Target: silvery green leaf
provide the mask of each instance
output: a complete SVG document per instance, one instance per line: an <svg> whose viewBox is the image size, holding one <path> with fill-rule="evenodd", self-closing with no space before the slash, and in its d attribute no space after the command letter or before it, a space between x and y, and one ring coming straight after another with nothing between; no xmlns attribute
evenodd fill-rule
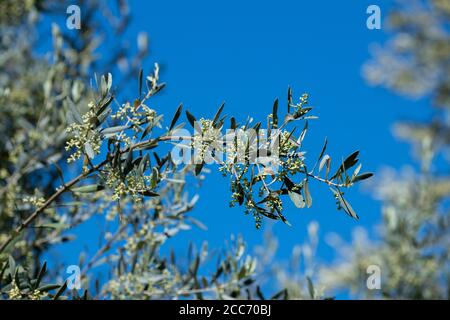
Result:
<svg viewBox="0 0 450 320"><path fill-rule="evenodd" d="M126 126L125 125L121 126L117 126L105 128L100 131L101 133L105 135L108 134L113 134L126 130L130 128L130 126Z"/></svg>
<svg viewBox="0 0 450 320"><path fill-rule="evenodd" d="M304 189L305 199L305 203L308 208L310 208L312 204L312 198L309 191L309 185L308 180L305 180L304 186L303 191Z"/></svg>
<svg viewBox="0 0 450 320"><path fill-rule="evenodd" d="M358 216L351 206L344 198L342 194L339 190L335 190L334 188L330 188L331 190L334 194L338 201L340 208L342 208L348 215L357 220L360 218Z"/></svg>
<svg viewBox="0 0 450 320"><path fill-rule="evenodd" d="M294 204L297 208L304 208L305 206L305 202L302 195L300 193L292 191L288 191L288 193L289 197Z"/></svg>
<svg viewBox="0 0 450 320"><path fill-rule="evenodd" d="M325 164L326 163L330 162L330 156L327 154L323 156L320 162L319 167L319 172L320 172Z"/></svg>
<svg viewBox="0 0 450 320"><path fill-rule="evenodd" d="M70 98L67 98L65 101L66 105L67 103L68 108L73 120L79 124L82 124L83 122L82 116L73 102Z"/></svg>
<svg viewBox="0 0 450 320"><path fill-rule="evenodd" d="M90 159L92 159L96 156L95 155L94 151L90 143L86 142L88 143L85 143L84 148L85 152Z"/></svg>

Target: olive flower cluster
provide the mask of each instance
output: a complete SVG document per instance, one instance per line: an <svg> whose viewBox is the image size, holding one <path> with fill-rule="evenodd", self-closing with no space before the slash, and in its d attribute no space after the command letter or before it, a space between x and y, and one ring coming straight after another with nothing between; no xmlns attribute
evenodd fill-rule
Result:
<svg viewBox="0 0 450 320"><path fill-rule="evenodd" d="M121 106L115 114L111 115L111 119L119 120L122 121L126 120L126 127L129 126L134 130L135 134L133 137L134 138L138 137L136 135L139 131L139 127L143 124L149 124L153 126L160 126L160 119L162 118L157 117L157 114L155 110L148 107L147 105L143 104L133 106L128 102ZM126 137L126 136L124 131L122 131L118 138Z"/></svg>
<svg viewBox="0 0 450 320"><path fill-rule="evenodd" d="M196 127L196 132L193 138L192 143L192 147L195 152L195 156L194 163L201 163L205 161L209 162L209 156L213 156L214 154L213 150L218 152L221 148L221 137L220 128L215 128L212 120L208 119L201 118L198 122L195 123Z"/></svg>
<svg viewBox="0 0 450 320"><path fill-rule="evenodd" d="M23 299L34 300L40 300L47 297L49 295L45 292L41 292L40 290L36 289L35 289L30 292L25 293L21 292L21 291L15 280L12 280L11 284L11 288L8 293L8 296L10 300L19 300Z"/></svg>
<svg viewBox="0 0 450 320"><path fill-rule="evenodd" d="M143 196L147 190L147 185L150 181L150 177L143 175L139 175L134 171L132 171L124 177L118 168L114 168L106 164L104 172L106 175L106 186L113 191L112 200L116 201L126 196L131 196L136 202L140 202Z"/></svg>
<svg viewBox="0 0 450 320"><path fill-rule="evenodd" d="M33 196L29 197L25 197L23 200L24 203L26 203L30 204L36 208L37 209L41 207L42 207L45 202L45 198L41 197Z"/></svg>
<svg viewBox="0 0 450 320"><path fill-rule="evenodd" d="M100 148L102 140L102 137L99 131L94 127L97 120L97 117L93 109L95 105L92 101L89 105L90 110L82 116L82 121L73 123L65 130L69 134L73 134L72 138L67 141L66 146L66 151L76 149L69 157L67 161L69 163L73 162L81 158L83 154L87 154L91 159L96 154L100 154Z"/></svg>

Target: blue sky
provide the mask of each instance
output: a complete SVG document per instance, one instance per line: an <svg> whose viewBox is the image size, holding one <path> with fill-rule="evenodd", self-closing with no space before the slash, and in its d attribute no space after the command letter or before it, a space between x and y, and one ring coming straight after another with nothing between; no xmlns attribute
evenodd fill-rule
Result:
<svg viewBox="0 0 450 320"><path fill-rule="evenodd" d="M377 172L386 165L398 168L412 163L409 145L396 140L391 133L391 125L398 120L423 117L424 101L411 101L397 96L387 90L368 86L361 75L361 67L370 57L369 48L372 43L385 41L387 35L384 23L381 30L367 30L366 25L366 7L371 4L379 4L383 19L393 1L260 1L242 1L230 0L221 2L211 1L131 1L133 21L126 35L132 45L139 31L148 32L150 40L150 56L143 68L149 73L154 62L161 63L161 80L167 83L166 89L153 107L170 118L180 101L195 115L212 117L222 101L226 102L225 112L242 120L249 116L262 120L270 113L274 98L279 97L283 107L288 86L292 86L296 98L306 91L319 119L311 122L305 145L311 158L315 159L321 148L325 137L328 137L328 151L333 158L339 160L355 150L360 150L364 171ZM293 246L305 240L307 223L314 220L320 223L320 247L317 255L319 261L331 261L334 252L324 243L326 234L333 232L350 241L352 229L359 226L370 228L380 221L380 205L366 189L354 188L346 195L360 217L359 221L352 220L341 211L336 210L334 200L326 186L315 184L312 189L314 203L312 209L299 209L287 204L285 213L292 227L277 222L273 227L281 246L277 258L287 259ZM242 207L228 208L229 194L227 179L213 170L206 178L199 192L200 200L192 215L208 226L208 231L194 230L180 234L171 243L179 253L185 252L188 240L200 243L207 240L212 248L221 247L231 234L242 234L250 247L261 244L264 230L256 230L251 216L244 216ZM67 260L78 259L77 249L83 246L78 243L73 251L65 253ZM89 233L90 226L80 231L80 238ZM130 90L136 90L133 82Z"/></svg>
<svg viewBox="0 0 450 320"><path fill-rule="evenodd" d="M150 57L147 71L155 60L162 65L162 78L168 85L157 107L171 115L180 101L195 115L213 116L222 100L226 102L225 113L244 119L249 115L262 120L270 112L273 100L277 97L284 103L288 85L292 86L295 94L309 93L311 102L319 119L311 122L305 147L314 158L319 153L325 137L329 138L329 152L337 160L357 149L361 150L361 158L365 170L378 171L383 165L400 166L411 161L409 146L398 142L392 137L390 128L395 120L409 118L411 113L419 110L420 104L402 99L383 89L368 86L361 75L361 66L370 57L369 45L387 38L383 30L367 30L366 25L366 7L374 1L278 1L229 1L221 3L209 1L179 2L135 2L131 3L134 20L129 32L130 38L140 30L146 31L150 38ZM287 248L303 239L308 221L316 220L320 223L322 234L335 231L347 238L355 226L370 226L380 219L380 205L367 193L356 189L349 192L349 198L361 217L357 223L335 209L334 201L326 187L317 184L314 189L314 207L308 210L295 209L292 205L286 212L293 227L279 223L274 227L286 249L281 254L289 254ZM228 181L215 172L207 176L198 206L192 214L205 222L210 231L186 233L185 239L208 240L218 245L231 233L242 233L250 244L260 243L262 232L254 230L252 218L243 215L241 208L228 209ZM389 6L388 1L378 1L383 15ZM330 257L324 249L324 258Z"/></svg>

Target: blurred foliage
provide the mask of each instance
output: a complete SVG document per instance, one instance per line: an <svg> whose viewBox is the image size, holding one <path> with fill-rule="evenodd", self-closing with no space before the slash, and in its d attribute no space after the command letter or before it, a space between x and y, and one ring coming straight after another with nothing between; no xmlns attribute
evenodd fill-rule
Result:
<svg viewBox="0 0 450 320"><path fill-rule="evenodd" d="M142 33L138 35L135 49L130 47L122 36L131 17L127 2L118 0L115 4L92 0L78 1L82 14L82 30L66 30L54 22L51 27L52 51L42 54L39 49L50 21L65 21L68 1L31 0L22 2L2 1L0 5L0 101L1 105L0 180L0 297L9 299L86 298L151 299L188 297L193 298L265 298L257 281L257 258L246 254L243 239L235 237L220 254L209 251L206 243L199 251L191 246L185 259L161 253L167 240L192 227L205 227L190 214L198 198L195 188L203 178L210 160L220 165L220 171L230 179L231 204L242 205L260 227L264 218L288 222L283 213L283 202L286 198L299 208L311 207L312 199L309 181L315 180L330 188L338 207L357 220L357 215L343 195L342 190L370 177L372 173L361 173L357 150L339 163L332 172L331 157L326 153L327 141L308 171L302 143L307 131L312 109L305 93L296 103L289 88L285 115L279 111L277 98L267 119L268 135L262 135L261 124L249 119L241 123L231 116L228 127L221 105L213 118L196 118L186 109L186 119L196 133L188 137L178 133L187 132L180 120L182 104L175 112L170 122L151 105L153 97L163 90L157 63L149 76L139 68L148 51L148 38ZM76 290L67 291L67 283L62 279L67 266L57 265L48 271L42 258L56 246L75 239L69 231L98 217L104 218L99 249L95 254L82 253L78 264L81 268L82 295ZM182 142L187 142L187 148L197 150L191 162L178 164L164 145L183 147ZM243 131L244 138L227 145L218 140L218 132L226 128ZM134 79L138 90L135 99L127 100L121 92ZM309 296L292 293L293 298L321 298L319 292L314 289L311 278L307 278ZM262 152L271 159L268 163L251 162L251 156ZM94 270L106 267L109 275L100 281ZM282 288L272 299L288 298L288 290ZM217 152L227 152L227 160L217 160ZM296 123L302 123L303 129L296 133ZM112 73L117 74L118 81L113 81ZM252 142L259 140L256 150ZM272 150L277 150L276 157L272 157ZM111 53L105 58L101 52Z"/></svg>
<svg viewBox="0 0 450 320"><path fill-rule="evenodd" d="M282 261L276 257L277 251L280 245L279 241L274 235L270 229L266 230L264 243L256 248L255 252L259 262L257 271L258 273L258 280L261 285L267 284L271 285L275 284L280 294L286 299L315 299L319 300L328 299L333 299L333 297L327 296L326 288L323 284L319 283L319 273L321 265L318 261L316 254L317 248L319 244L319 224L314 221L307 225L307 240L303 243L296 244L292 249L291 255L289 261Z"/></svg>
<svg viewBox="0 0 450 320"><path fill-rule="evenodd" d="M450 107L449 97L450 93L449 66L450 47L448 22L450 14L450 6L447 0L424 1L420 0L412 1L396 1L400 4L390 14L387 21L387 26L391 34L389 41L383 46L375 46L373 51L374 55L373 59L364 66L363 72L368 81L373 84L386 86L396 92L414 97L430 96L435 106L440 107Z"/></svg>
<svg viewBox="0 0 450 320"><path fill-rule="evenodd" d="M450 193L450 179L448 175L448 164L450 89L450 40L449 35L450 1L441 0L400 2L390 15L388 19L392 34L390 39L381 49L377 49L373 58L363 69L369 82L387 87L395 92L410 96L431 98L433 106L433 118L426 122L402 122L394 125L397 136L412 143L421 168L419 172L411 168L406 168L400 173L390 169L381 174L373 187L377 196L383 202L382 223L377 227L378 237L371 239L365 229L355 230L353 244L347 244L336 236L331 237L331 242L340 255L335 264L321 270L321 281L329 288L351 289L358 298L415 299L450 299L450 220L448 204ZM381 268L381 290L370 290L366 288L367 267L375 264Z"/></svg>

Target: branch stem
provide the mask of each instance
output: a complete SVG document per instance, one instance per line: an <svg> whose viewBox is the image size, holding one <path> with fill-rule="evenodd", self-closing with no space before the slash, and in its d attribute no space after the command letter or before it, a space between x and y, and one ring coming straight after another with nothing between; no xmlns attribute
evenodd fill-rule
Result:
<svg viewBox="0 0 450 320"><path fill-rule="evenodd" d="M27 218L18 226L14 229L12 233L5 241L0 247L0 253L2 253L13 240L26 228L46 209L65 192L75 185L77 183L90 174L94 172L106 164L108 160L104 160L104 161L93 167L87 171L81 174L61 187L51 196L47 199L43 205L38 208Z"/></svg>

